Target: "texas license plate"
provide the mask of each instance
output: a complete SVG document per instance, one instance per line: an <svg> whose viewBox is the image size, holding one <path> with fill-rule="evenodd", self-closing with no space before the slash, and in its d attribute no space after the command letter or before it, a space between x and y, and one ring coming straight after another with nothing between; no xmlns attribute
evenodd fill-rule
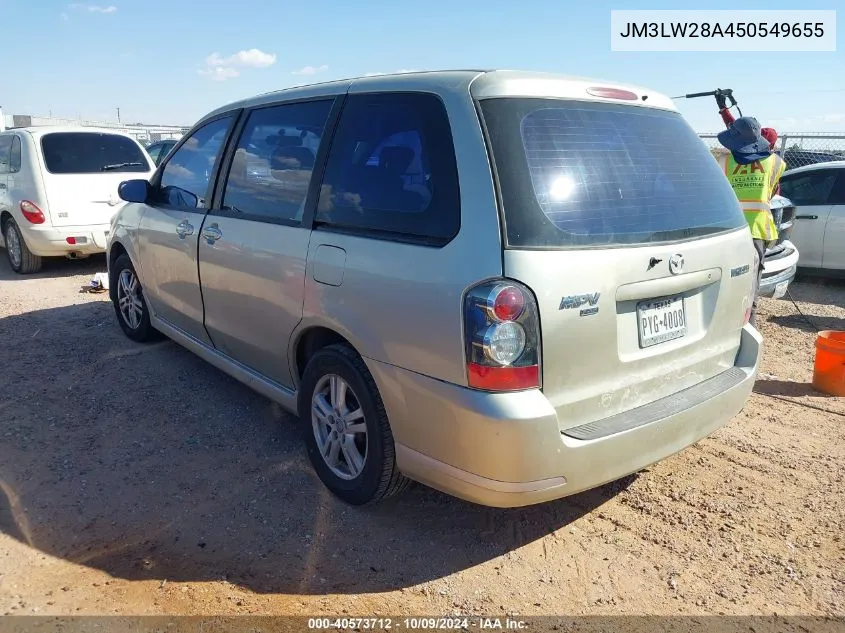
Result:
<svg viewBox="0 0 845 633"><path fill-rule="evenodd" d="M683 296L673 296L641 302L637 304L637 311L640 347L644 348L682 337L686 334L687 326Z"/></svg>

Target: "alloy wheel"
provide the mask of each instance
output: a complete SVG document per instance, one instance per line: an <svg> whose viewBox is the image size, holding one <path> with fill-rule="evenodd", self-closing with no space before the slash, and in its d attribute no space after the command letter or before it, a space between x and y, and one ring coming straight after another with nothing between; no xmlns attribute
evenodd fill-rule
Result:
<svg viewBox="0 0 845 633"><path fill-rule="evenodd" d="M334 374L328 374L320 378L314 390L312 398L312 426L319 453L326 464L333 473L344 480L352 480L362 473L367 457L367 427L363 410L360 401L351 387L343 378Z"/></svg>
<svg viewBox="0 0 845 633"><path fill-rule="evenodd" d="M127 325L134 330L140 326L143 313L143 300L141 296L139 283L137 277L133 271L128 269L124 269L119 273L117 291L118 303L121 315Z"/></svg>
<svg viewBox="0 0 845 633"><path fill-rule="evenodd" d="M22 248L18 234L13 225L11 223L7 229L5 239L8 252L13 267L17 269L21 266L23 254L22 253Z"/></svg>

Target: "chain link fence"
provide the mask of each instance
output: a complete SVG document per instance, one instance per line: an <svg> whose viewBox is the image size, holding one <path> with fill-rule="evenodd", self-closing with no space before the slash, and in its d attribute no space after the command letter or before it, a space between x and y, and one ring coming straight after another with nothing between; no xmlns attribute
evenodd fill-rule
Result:
<svg viewBox="0 0 845 633"><path fill-rule="evenodd" d="M784 134L779 136L775 151L784 158L788 168L794 168L821 162L845 160L845 134L801 133L803 134ZM718 142L716 133L703 133L699 135L711 151L721 148Z"/></svg>
<svg viewBox="0 0 845 633"><path fill-rule="evenodd" d="M51 117L45 117L30 115L4 115L0 107L0 130L36 126L94 127L117 130L130 135L143 144L147 144L168 139L178 139L190 130L190 126L159 125L136 123L132 124L109 121L100 121Z"/></svg>

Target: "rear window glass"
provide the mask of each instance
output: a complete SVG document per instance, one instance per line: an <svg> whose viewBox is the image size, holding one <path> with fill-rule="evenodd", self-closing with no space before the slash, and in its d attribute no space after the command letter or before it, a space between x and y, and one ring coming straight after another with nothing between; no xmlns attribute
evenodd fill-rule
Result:
<svg viewBox="0 0 845 633"><path fill-rule="evenodd" d="M608 246L658 242L703 236L744 227L745 221L733 190L704 144L679 114L648 108L610 104L526 98L502 98L481 101L481 108L496 164L509 247L539 247Z"/></svg>
<svg viewBox="0 0 845 633"><path fill-rule="evenodd" d="M41 142L46 168L52 174L81 174L111 172L147 172L150 166L139 145L129 138L115 134L83 132L56 132L43 135Z"/></svg>

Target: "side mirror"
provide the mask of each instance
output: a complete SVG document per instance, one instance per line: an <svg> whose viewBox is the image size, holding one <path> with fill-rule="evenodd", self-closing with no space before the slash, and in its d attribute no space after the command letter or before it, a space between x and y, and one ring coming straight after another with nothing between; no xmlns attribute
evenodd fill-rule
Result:
<svg viewBox="0 0 845 633"><path fill-rule="evenodd" d="M118 194L121 199L127 202L139 203L143 203L147 201L150 191L150 185L147 180L139 179L135 179L122 182L118 188Z"/></svg>

